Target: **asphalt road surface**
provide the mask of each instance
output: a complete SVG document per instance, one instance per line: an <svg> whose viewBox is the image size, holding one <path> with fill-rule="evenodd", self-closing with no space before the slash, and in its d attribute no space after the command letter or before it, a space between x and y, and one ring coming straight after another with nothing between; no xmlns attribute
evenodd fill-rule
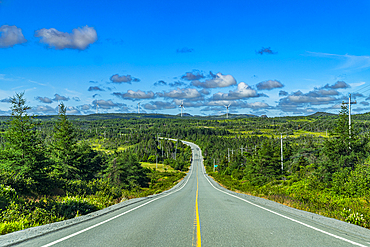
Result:
<svg viewBox="0 0 370 247"><path fill-rule="evenodd" d="M159 196L146 199L102 216L22 242L15 246L157 246L313 246L370 246L369 230L360 230L368 234L361 234L355 231L359 227L347 224L346 228L334 227L298 214L260 203L224 189L206 176L202 161L201 151L195 144L188 143L193 149L193 163L188 175L177 189Z"/></svg>

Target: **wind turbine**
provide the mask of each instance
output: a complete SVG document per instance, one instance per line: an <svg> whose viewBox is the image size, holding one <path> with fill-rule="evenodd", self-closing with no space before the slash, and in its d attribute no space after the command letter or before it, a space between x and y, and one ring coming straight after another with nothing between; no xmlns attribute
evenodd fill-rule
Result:
<svg viewBox="0 0 370 247"><path fill-rule="evenodd" d="M223 105L226 107L226 118L228 118L228 111L231 104L230 102L230 104L226 106L227 105Z"/></svg>
<svg viewBox="0 0 370 247"><path fill-rule="evenodd" d="M179 106L181 109L181 118L183 115L183 111L184 105L182 100L181 103Z"/></svg>
<svg viewBox="0 0 370 247"><path fill-rule="evenodd" d="M138 114L140 114L140 102L138 102Z"/></svg>

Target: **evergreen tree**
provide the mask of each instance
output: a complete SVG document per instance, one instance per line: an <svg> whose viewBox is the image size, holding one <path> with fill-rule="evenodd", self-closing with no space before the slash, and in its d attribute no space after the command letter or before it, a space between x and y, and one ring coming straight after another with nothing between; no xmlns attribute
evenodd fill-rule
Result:
<svg viewBox="0 0 370 247"><path fill-rule="evenodd" d="M3 169L16 175L15 180L17 180L17 177L22 177L26 179L31 179L31 183L35 186L35 189L42 190L40 186L46 183L47 171L50 162L46 155L46 150L42 142L37 133L37 129L41 124L35 120L33 116L29 116L26 112L32 108L26 105L26 101L24 98L24 93L16 93L16 95L10 99L11 101L12 118L5 133L5 137L6 141L5 146L1 153L1 165Z"/></svg>
<svg viewBox="0 0 370 247"><path fill-rule="evenodd" d="M54 169L53 173L58 177L61 177L69 179L78 177L77 160L77 142L74 128L71 123L67 118L66 113L66 107L62 102L59 108L59 112L58 119L54 126L54 131L53 142L51 148L52 157L55 162Z"/></svg>
<svg viewBox="0 0 370 247"><path fill-rule="evenodd" d="M322 154L327 158L323 163L322 170L322 174L325 180L331 180L331 175L335 172L342 168L348 168L353 169L356 163L358 163L365 158L365 156L368 152L366 144L368 141L368 137L359 138L358 131L352 126L350 135L349 131L348 110L347 106L343 105L340 112L336 127L332 133L329 134L332 136L325 141L323 150Z"/></svg>
<svg viewBox="0 0 370 247"><path fill-rule="evenodd" d="M132 189L138 186L147 187L148 183L148 177L146 176L147 170L143 168L138 160L137 155L133 154L129 154L120 152L115 154L108 167L106 171L106 175L107 177L113 185L127 189Z"/></svg>

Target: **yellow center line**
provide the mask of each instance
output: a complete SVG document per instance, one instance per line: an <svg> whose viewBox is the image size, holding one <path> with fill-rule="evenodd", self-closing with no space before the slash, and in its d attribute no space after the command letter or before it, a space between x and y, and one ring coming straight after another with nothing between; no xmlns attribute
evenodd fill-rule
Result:
<svg viewBox="0 0 370 247"><path fill-rule="evenodd" d="M197 184L196 199L196 203L195 201L196 207L196 223L197 227L196 232L196 245L197 247L201 247L201 240L200 223L199 213L198 204L198 169L196 174L197 178Z"/></svg>

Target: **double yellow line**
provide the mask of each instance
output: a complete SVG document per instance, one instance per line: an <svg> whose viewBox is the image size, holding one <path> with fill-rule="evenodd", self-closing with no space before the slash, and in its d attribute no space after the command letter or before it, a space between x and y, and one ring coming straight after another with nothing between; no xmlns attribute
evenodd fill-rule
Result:
<svg viewBox="0 0 370 247"><path fill-rule="evenodd" d="M196 246L199 247L201 246L201 239L200 222L199 214L198 203L198 189L199 191L198 184L198 168L197 170L196 176L197 178L197 184L196 199L195 203L196 219Z"/></svg>

